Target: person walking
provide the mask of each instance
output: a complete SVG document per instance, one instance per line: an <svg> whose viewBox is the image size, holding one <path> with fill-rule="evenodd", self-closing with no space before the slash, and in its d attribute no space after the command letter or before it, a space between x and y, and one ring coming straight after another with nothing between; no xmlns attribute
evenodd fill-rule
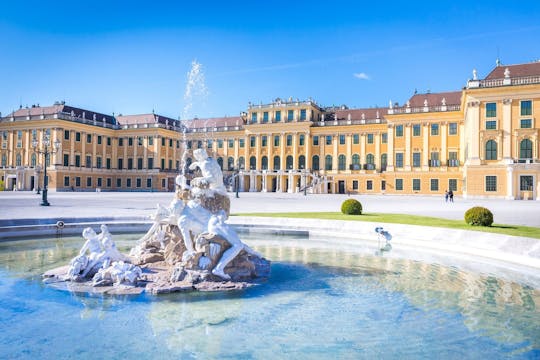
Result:
<svg viewBox="0 0 540 360"><path fill-rule="evenodd" d="M448 202L449 198L449 194L448 190L445 190L445 202Z"/></svg>
<svg viewBox="0 0 540 360"><path fill-rule="evenodd" d="M451 203L452 202L453 204L453 199L454 195L452 190L451 189L448 193L448 195Z"/></svg>

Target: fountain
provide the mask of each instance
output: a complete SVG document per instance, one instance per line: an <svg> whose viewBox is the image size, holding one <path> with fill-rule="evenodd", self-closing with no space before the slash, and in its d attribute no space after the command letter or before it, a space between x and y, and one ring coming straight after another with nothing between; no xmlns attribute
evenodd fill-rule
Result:
<svg viewBox="0 0 540 360"><path fill-rule="evenodd" d="M148 292L155 294L179 291L215 291L241 289L252 286L267 278L270 272L270 262L241 241L232 227L226 223L230 210L230 202L223 183L223 174L215 159L211 158L203 148L192 151L196 160L188 168L194 171L198 169L200 176L193 178L189 186L183 173L176 177L176 191L170 204L166 207L159 204L152 217L153 225L130 252L128 257L117 250L106 225L101 225L101 234L97 235L91 227L83 230L85 242L79 253L68 265L45 272L44 277L47 284L76 291L99 292L110 292L115 294Z"/></svg>

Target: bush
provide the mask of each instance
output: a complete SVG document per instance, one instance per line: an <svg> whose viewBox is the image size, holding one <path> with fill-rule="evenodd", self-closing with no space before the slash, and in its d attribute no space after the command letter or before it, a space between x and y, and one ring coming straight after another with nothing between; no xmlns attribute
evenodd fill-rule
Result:
<svg viewBox="0 0 540 360"><path fill-rule="evenodd" d="M355 215L361 215L362 213L362 206L360 202L354 199L348 199L342 203L341 210L342 214Z"/></svg>
<svg viewBox="0 0 540 360"><path fill-rule="evenodd" d="M488 209L483 207L473 207L466 211L465 216L465 222L470 225L475 226L491 226L493 222L493 216L492 212Z"/></svg>

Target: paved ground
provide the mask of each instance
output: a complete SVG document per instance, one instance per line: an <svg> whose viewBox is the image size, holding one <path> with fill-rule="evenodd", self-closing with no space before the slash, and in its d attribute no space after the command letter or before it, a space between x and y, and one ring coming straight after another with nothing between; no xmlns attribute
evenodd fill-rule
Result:
<svg viewBox="0 0 540 360"><path fill-rule="evenodd" d="M173 193L90 193L74 192L49 193L50 207L39 206L41 197L33 192L0 192L0 220L15 219L88 217L105 217L144 216L149 214L154 210L157 203L168 204ZM476 200L465 200L457 197L454 203L445 203L443 197L412 196L365 195L354 195L363 205L364 211L373 212L400 213L431 216L452 219L463 219L464 211L473 206L485 206L493 212L495 223L525 225L540 227L540 201ZM326 194L328 195L268 193L240 193L240 198L235 198L234 193L230 193L232 213L305 211L339 211L341 203L349 197L345 195Z"/></svg>

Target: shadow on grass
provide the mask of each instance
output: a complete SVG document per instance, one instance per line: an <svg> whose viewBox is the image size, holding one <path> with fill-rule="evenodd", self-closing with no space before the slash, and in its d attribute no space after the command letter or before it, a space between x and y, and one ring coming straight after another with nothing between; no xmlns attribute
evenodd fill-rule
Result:
<svg viewBox="0 0 540 360"><path fill-rule="evenodd" d="M507 225L492 225L491 228L506 229L516 229L519 227Z"/></svg>

